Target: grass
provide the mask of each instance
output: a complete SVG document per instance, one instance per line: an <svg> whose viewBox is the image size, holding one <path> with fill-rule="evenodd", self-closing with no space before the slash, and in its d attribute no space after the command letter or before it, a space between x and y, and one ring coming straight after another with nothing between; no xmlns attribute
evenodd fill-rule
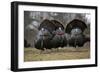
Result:
<svg viewBox="0 0 100 73"><path fill-rule="evenodd" d="M58 48L58 49L53 48L50 50L48 50L42 51L35 48L25 48L24 51L24 60L25 62L34 61L47 61L50 60L48 61L53 60L66 60L81 59L86 59L90 58L90 51L89 47L83 47L79 48L81 47L76 48L70 47L66 47L62 48Z"/></svg>

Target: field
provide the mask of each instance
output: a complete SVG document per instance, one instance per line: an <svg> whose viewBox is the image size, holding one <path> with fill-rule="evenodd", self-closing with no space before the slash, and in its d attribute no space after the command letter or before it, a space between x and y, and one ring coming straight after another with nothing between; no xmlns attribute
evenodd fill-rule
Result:
<svg viewBox="0 0 100 73"><path fill-rule="evenodd" d="M76 47L78 48L70 47L66 47L62 48L55 48L57 49L53 48L50 50L46 49L48 50L44 50L44 51L33 48L25 48L24 51L24 60L25 62L34 61L46 61L50 60L48 61L53 60L66 60L81 59L86 59L90 58L90 48L88 47Z"/></svg>

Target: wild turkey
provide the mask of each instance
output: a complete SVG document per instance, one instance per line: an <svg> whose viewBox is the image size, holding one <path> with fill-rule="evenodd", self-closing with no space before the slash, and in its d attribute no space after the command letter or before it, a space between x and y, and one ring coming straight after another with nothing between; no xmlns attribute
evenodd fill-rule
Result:
<svg viewBox="0 0 100 73"><path fill-rule="evenodd" d="M44 50L44 48L49 49L51 49L52 48L51 43L50 43L53 36L52 33L55 29L55 25L50 21L46 19L46 20L43 21L40 25L39 29L39 33L38 33L35 45L35 48Z"/></svg>
<svg viewBox="0 0 100 73"><path fill-rule="evenodd" d="M86 38L84 34L83 35L84 30L88 27L87 26L83 21L76 19L73 20L67 24L66 29L65 28L66 33L70 34L69 45L75 47L77 46L82 47L86 41Z"/></svg>
<svg viewBox="0 0 100 73"><path fill-rule="evenodd" d="M64 28L62 24L56 20L51 20L52 23L53 21L54 25L55 23L56 29L53 33L54 35L51 41L52 45L53 48L64 47L67 43L67 41L65 35Z"/></svg>

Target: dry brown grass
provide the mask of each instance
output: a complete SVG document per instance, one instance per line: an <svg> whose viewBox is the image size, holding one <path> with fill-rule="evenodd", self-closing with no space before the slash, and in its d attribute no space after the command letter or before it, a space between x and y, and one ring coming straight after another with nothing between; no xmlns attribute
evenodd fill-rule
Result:
<svg viewBox="0 0 100 73"><path fill-rule="evenodd" d="M52 48L52 50L47 50L43 51L33 48L25 48L24 53L24 60L25 62L30 61L40 61L55 60L64 60L79 59L85 59L90 58L90 51L89 47L83 47L79 48L78 46L78 48L68 47L63 47L65 48L60 48L58 49Z"/></svg>

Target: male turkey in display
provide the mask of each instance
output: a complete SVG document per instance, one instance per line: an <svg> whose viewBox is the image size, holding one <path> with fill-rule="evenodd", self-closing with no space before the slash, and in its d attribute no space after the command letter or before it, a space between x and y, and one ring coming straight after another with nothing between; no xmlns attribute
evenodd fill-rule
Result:
<svg viewBox="0 0 100 73"><path fill-rule="evenodd" d="M67 41L65 35L64 27L61 23L56 20L51 20L51 22L55 24L56 29L53 33L54 36L53 37L51 41L52 45L53 48L64 47L67 43Z"/></svg>
<svg viewBox="0 0 100 73"><path fill-rule="evenodd" d="M74 47L79 46L79 47L83 46L86 41L86 38L84 34L83 35L84 30L88 27L87 26L83 21L76 19L73 20L67 24L66 29L65 28L66 33L70 34L69 45Z"/></svg>
<svg viewBox="0 0 100 73"><path fill-rule="evenodd" d="M50 21L46 19L46 20L43 21L40 25L39 29L39 33L38 33L35 45L35 48L44 50L44 48L49 49L53 48L52 47L50 42L51 42L53 35L52 33L55 29L55 25Z"/></svg>

